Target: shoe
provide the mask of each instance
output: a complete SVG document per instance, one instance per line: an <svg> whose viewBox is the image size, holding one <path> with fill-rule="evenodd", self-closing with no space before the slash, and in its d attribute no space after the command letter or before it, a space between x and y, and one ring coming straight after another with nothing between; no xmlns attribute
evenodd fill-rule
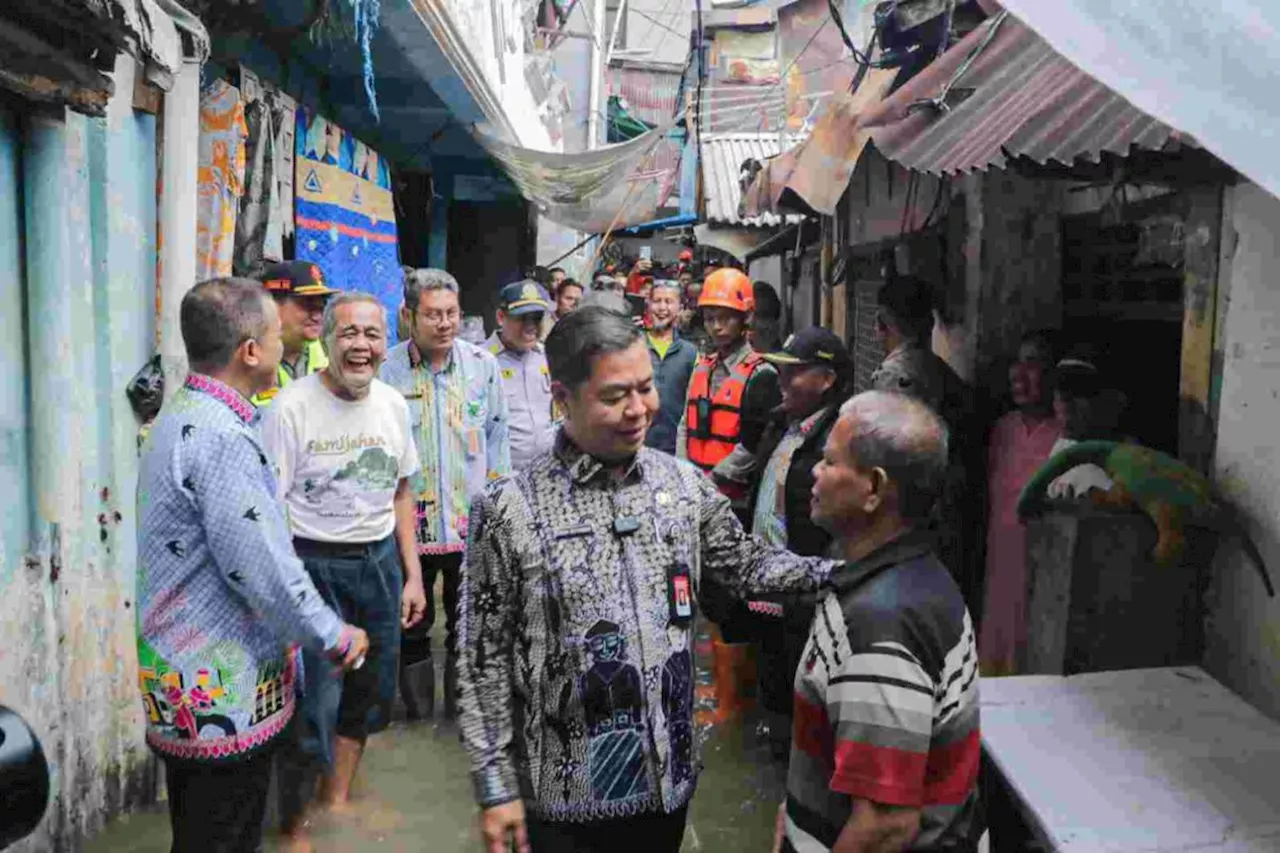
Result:
<svg viewBox="0 0 1280 853"><path fill-rule="evenodd" d="M434 716L435 702L435 670L433 657L429 653L425 658L410 664L402 664L400 668L400 689L408 720L430 719Z"/></svg>

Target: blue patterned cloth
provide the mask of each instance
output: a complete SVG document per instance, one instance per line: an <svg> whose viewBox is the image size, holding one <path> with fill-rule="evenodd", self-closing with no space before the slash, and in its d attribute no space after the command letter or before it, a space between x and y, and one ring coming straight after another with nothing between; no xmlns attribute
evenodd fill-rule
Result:
<svg viewBox="0 0 1280 853"><path fill-rule="evenodd" d="M390 350L380 372L380 379L407 397L414 439L419 449L421 469L410 480L417 501L419 553L430 555L461 552L465 546L471 502L490 481L511 473L508 409L495 357L476 345L457 339L453 344L448 363L438 372L423 362L412 341L405 341Z"/></svg>
<svg viewBox="0 0 1280 853"><path fill-rule="evenodd" d="M194 374L164 407L143 446L137 498L139 525L138 617L139 682L147 718L149 745L164 755L184 759L215 760L239 757L266 744L282 731L294 712L296 671L288 646L294 642L320 652L338 646L343 623L323 602L293 550L288 525L276 496L275 476L256 432L254 407L231 388L207 376Z"/></svg>

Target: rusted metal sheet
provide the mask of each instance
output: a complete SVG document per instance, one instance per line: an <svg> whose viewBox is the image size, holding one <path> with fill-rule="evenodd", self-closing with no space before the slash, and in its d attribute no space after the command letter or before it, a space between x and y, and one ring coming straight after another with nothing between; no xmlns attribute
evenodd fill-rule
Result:
<svg viewBox="0 0 1280 853"><path fill-rule="evenodd" d="M607 73L608 95L618 95L625 100L628 114L655 126L664 124L677 113L681 71L677 69L659 69L622 66L608 68ZM667 138L656 144L652 152L651 171L674 175L681 159L681 144L678 140Z"/></svg>
<svg viewBox="0 0 1280 853"><path fill-rule="evenodd" d="M63 117L29 116L22 122L0 108L0 314L20 330L0 366L4 448L0 472L6 483L0 554L0 698L34 724L51 764L54 794L44 821L34 836L13 848L21 853L73 850L115 814L154 797L154 762L145 747L136 680L135 620L136 540L133 512L137 465L137 422L122 390L151 351L155 260L155 118L132 112L133 60L122 56L115 69L118 91L100 122L70 112ZM3 191L20 176L22 190Z"/></svg>
<svg viewBox="0 0 1280 853"><path fill-rule="evenodd" d="M739 204L742 197L741 176L744 164L753 161L762 163L778 153L778 134L732 133L728 134L705 134L702 139L701 156L705 202L705 220L710 223L756 227L773 227L783 224L784 217L771 212L745 218L739 215ZM803 217L791 216L784 221L790 222L800 221Z"/></svg>
<svg viewBox="0 0 1280 853"><path fill-rule="evenodd" d="M848 92L856 67L853 58L848 53L837 27L831 23L828 0L801 0L778 10L778 27L777 34L781 66L785 69L786 123L789 131L797 133L810 129L827 102L822 94Z"/></svg>
<svg viewBox="0 0 1280 853"><path fill-rule="evenodd" d="M747 216L774 213L781 210L798 210L831 216L869 139L859 125L862 115L879 103L897 75L896 69L871 69L855 93L834 95L810 136L794 148L767 163L745 193L743 211Z"/></svg>
<svg viewBox="0 0 1280 853"><path fill-rule="evenodd" d="M1010 157L1026 157L1041 163L1052 161L1068 165L1081 158L1096 162L1104 151L1125 156L1135 147L1154 151L1194 141L1145 113L1056 53L1045 41L1012 16L996 16L983 24L858 122L860 127L869 131L879 152L908 168L931 173L959 173L1005 166ZM954 79L971 54L980 48L966 71Z"/></svg>

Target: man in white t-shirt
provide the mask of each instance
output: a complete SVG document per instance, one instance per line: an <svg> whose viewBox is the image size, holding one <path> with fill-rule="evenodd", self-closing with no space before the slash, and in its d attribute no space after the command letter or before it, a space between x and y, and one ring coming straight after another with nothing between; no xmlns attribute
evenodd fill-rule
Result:
<svg viewBox="0 0 1280 853"><path fill-rule="evenodd" d="M365 665L339 679L320 657L303 655L305 688L298 754L282 768L285 832L295 840L302 839L303 814L320 765L326 769L320 795L323 805L339 811L348 803L351 785L367 736L386 727L396 686L400 631L421 621L426 607L416 543L416 510L408 479L421 467L411 432L408 407L401 394L375 378L386 353L386 313L374 297L351 291L334 297L325 307L323 339L330 359L326 369L292 383L279 394L263 421L263 441L278 469L279 493L288 513L296 550L320 594L346 620L365 629L371 641Z"/></svg>

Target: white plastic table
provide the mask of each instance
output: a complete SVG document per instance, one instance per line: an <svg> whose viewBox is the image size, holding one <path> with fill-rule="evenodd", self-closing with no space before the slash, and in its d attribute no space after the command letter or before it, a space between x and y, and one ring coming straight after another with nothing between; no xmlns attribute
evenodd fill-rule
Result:
<svg viewBox="0 0 1280 853"><path fill-rule="evenodd" d="M1011 790L1040 841L1062 853L1101 853L1105 851L1179 851L1201 853L1273 853L1280 850L1280 725L1250 706L1199 668L1181 667L1061 676L1031 676L983 679L980 684L982 745Z"/></svg>

